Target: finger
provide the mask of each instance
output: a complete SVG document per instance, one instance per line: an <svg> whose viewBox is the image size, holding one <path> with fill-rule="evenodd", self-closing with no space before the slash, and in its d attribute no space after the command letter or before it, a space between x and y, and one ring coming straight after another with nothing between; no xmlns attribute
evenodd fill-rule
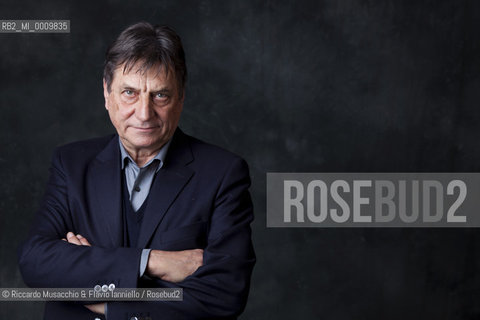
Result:
<svg viewBox="0 0 480 320"><path fill-rule="evenodd" d="M105 303L99 303L101 304L97 304L83 305L91 311L95 313L101 314L105 314Z"/></svg>
<svg viewBox="0 0 480 320"><path fill-rule="evenodd" d="M90 310L92 312L96 313L95 305L91 304L93 305L83 305Z"/></svg>
<svg viewBox="0 0 480 320"><path fill-rule="evenodd" d="M72 232L68 232L67 235L67 241L70 243L78 245L81 245L81 243L77 238Z"/></svg>
<svg viewBox="0 0 480 320"><path fill-rule="evenodd" d="M80 241L82 245L87 246L91 246L87 239L81 235L80 234L76 234L78 235L76 236L79 241Z"/></svg>
<svg viewBox="0 0 480 320"><path fill-rule="evenodd" d="M67 241L68 240L64 238L60 239L63 241Z"/></svg>

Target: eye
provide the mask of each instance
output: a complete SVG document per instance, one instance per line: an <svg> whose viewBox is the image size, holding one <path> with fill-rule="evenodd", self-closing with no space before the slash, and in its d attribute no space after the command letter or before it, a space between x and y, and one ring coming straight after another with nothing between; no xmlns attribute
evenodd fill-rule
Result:
<svg viewBox="0 0 480 320"><path fill-rule="evenodd" d="M121 99L126 103L134 103L138 98L138 92L134 90L130 89L123 89L125 90L121 91Z"/></svg>
<svg viewBox="0 0 480 320"><path fill-rule="evenodd" d="M157 93L155 96L155 98L160 99L164 99L168 97L166 94L162 93Z"/></svg>

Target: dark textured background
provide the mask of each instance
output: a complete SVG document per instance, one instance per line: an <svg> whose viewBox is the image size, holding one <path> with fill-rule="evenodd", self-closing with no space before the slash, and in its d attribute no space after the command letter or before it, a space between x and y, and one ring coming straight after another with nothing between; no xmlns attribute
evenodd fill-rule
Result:
<svg viewBox="0 0 480 320"><path fill-rule="evenodd" d="M140 20L171 25L183 36L190 76L181 127L188 133L231 150L245 157L251 166L256 217L253 227L258 261L254 273L249 303L241 319L478 319L480 315L480 229L267 229L265 214L265 172L476 172L480 170L479 128L480 112L480 3L474 0L396 1L387 0L269 1L35 1L20 0L0 3L0 19L71 19L71 34L0 34L0 287L24 286L16 262L16 248L25 235L43 191L52 150L56 145L113 132L103 105L101 82L103 57L108 43L126 26ZM0 303L0 319L41 319L42 303Z"/></svg>

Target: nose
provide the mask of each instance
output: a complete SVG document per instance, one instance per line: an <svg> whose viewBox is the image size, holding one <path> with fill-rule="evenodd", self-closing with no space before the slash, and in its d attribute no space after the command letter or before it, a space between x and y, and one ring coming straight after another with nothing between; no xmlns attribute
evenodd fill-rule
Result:
<svg viewBox="0 0 480 320"><path fill-rule="evenodd" d="M135 110L135 115L137 119L143 122L145 122L149 120L153 117L154 113L154 112L151 99L150 99L149 95L142 95L139 100Z"/></svg>

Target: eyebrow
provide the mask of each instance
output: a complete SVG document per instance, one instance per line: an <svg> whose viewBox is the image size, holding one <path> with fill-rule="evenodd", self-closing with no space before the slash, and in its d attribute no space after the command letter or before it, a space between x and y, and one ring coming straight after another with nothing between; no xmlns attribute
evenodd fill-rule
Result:
<svg viewBox="0 0 480 320"><path fill-rule="evenodd" d="M163 89L157 91L153 91L152 94L154 95L159 94L168 95L166 96L172 95L171 90L167 88L163 88Z"/></svg>
<svg viewBox="0 0 480 320"><path fill-rule="evenodd" d="M156 90L152 90L151 93L170 93L172 90L170 88L166 87L162 87L162 88ZM122 90L129 90L136 91L140 91L140 89L134 87L126 83L125 83L121 85Z"/></svg>

